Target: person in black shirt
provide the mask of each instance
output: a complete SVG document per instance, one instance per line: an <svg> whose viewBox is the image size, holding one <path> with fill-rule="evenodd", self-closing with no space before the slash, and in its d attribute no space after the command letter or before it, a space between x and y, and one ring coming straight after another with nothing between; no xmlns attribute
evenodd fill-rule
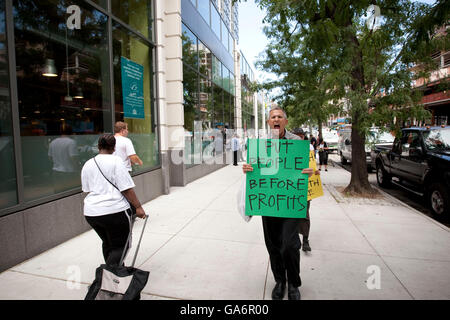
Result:
<svg viewBox="0 0 450 320"><path fill-rule="evenodd" d="M324 138L319 138L319 141L317 146L319 151L318 150L319 156L319 171L321 171L321 168L323 164L325 167L325 171L327 171L328 150L328 146L326 142L322 139Z"/></svg>

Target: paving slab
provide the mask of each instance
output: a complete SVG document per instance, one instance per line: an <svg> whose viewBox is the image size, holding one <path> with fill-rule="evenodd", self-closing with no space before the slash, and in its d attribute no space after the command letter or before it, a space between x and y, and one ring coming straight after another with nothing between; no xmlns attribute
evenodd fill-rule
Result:
<svg viewBox="0 0 450 320"><path fill-rule="evenodd" d="M149 282L143 291L149 294L154 294L177 299L201 299L212 300L223 299L227 300L262 299L268 262L268 255L264 245L231 241L184 237L177 236L149 260L140 267L145 270L150 270Z"/></svg>
<svg viewBox="0 0 450 320"><path fill-rule="evenodd" d="M411 300L411 296L402 284L388 268L379 257L375 255L371 255L325 251L314 249L311 253L305 254L302 251L301 258L301 273L302 285L300 289L302 300ZM269 274L267 282L267 289L265 293L265 299L271 299L271 291L275 284L272 274ZM377 283L370 278L374 273L370 267L378 269L381 276L379 289L377 289ZM369 281L369 288L367 284Z"/></svg>

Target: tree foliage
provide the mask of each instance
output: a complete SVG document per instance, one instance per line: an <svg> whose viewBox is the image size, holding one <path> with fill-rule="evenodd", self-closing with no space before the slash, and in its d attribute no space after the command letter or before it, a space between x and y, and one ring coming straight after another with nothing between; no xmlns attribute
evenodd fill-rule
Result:
<svg viewBox="0 0 450 320"><path fill-rule="evenodd" d="M328 0L306 1L282 0L255 0L266 13L264 31L270 42L261 58L259 66L278 75L279 80L263 84L266 88L279 87L284 91L278 98L286 108L290 117L302 121L309 117L322 120L331 113L341 112L352 119L352 180L347 190L358 193L371 191L366 170L364 145L366 132L373 125L399 130L405 119L425 119L430 116L420 103L421 95L411 84L414 79L428 74L435 66L430 56L435 50L448 49L448 35L433 38L434 30L449 19L449 1L438 1L434 6L406 0ZM373 3L381 9L381 19L378 28L369 28L367 9ZM412 69L417 64L422 66L418 69Z"/></svg>

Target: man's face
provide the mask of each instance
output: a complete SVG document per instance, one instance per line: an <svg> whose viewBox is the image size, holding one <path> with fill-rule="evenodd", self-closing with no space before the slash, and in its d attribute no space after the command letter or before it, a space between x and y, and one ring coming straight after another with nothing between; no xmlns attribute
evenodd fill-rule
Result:
<svg viewBox="0 0 450 320"><path fill-rule="evenodd" d="M269 115L268 124L271 129L272 129L272 133L275 135L280 135L280 137L284 137L285 128L288 122L288 120L286 119L282 110L272 110Z"/></svg>
<svg viewBox="0 0 450 320"><path fill-rule="evenodd" d="M128 127L125 127L125 128L121 130L121 135L125 137L127 137L128 133Z"/></svg>

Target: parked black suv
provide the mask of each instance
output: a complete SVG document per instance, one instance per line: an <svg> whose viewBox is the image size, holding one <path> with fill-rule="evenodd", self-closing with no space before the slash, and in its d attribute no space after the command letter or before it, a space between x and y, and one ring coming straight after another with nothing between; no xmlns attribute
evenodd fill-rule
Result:
<svg viewBox="0 0 450 320"><path fill-rule="evenodd" d="M395 140L391 150L382 150L378 155L376 159L377 183L383 187L389 187L394 177L398 179L397 183L413 192L425 196L427 202L430 206L434 215L441 218L449 219L450 203L449 195L450 191L450 127L428 127L424 128L406 128L402 130L402 138Z"/></svg>

